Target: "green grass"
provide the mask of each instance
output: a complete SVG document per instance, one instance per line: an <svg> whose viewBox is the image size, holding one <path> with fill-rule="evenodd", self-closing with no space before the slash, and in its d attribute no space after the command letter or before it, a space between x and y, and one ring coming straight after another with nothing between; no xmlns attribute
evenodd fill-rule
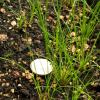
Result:
<svg viewBox="0 0 100 100"><path fill-rule="evenodd" d="M94 75L91 74L93 67L92 66L96 66L94 68L100 70L100 66L94 61L93 60L94 55L95 51L95 46L96 42L99 37L100 33L95 33L97 34L97 38L95 40L93 45L87 50L84 49L84 45L88 43L90 38L94 35L95 25L98 23L99 19L98 14L99 16L100 10L100 2L98 2L94 8L88 7L86 2L85 0L81 0L82 8L81 7L82 13L82 17L79 17L78 21L75 20L75 16L77 13L75 12L75 8L76 4L79 7L79 0L75 0L73 4L73 0L69 0L68 4L66 0L62 1L62 0L51 1L55 14L56 20L56 24L54 29L53 32L49 32L47 25L47 21L46 20L49 14L48 10L49 4L49 0L46 0L45 4L46 6L46 10L44 14L41 5L41 0L27 0L28 3L30 8L29 16L23 15L22 16L19 12L20 15L18 19L18 27L19 29L23 28L23 25L27 27L27 24L31 26L33 19L34 21L34 16L37 16L38 20L38 24L40 28L42 31L45 44L46 58L50 60L52 63L53 67L53 71L49 77L50 78L45 77L46 79L46 83L45 90L46 91L42 92L40 83L33 76L33 80L35 84L40 100L46 100L46 96L50 99L54 99L56 92L59 93L64 96L65 100L69 100L69 96L73 100L78 100L78 99L82 94L87 96L88 100L92 100L92 98L87 88L94 80L94 77L89 77ZM71 21L65 22L63 19L64 27L62 27L61 22L60 16L61 14L61 9L65 3L67 6L67 4L71 6L71 12L69 13L70 17L69 20ZM75 47L75 51L74 53L70 50L72 45L76 46ZM52 80L55 82L51 88L50 84L50 80ZM75 37L70 36L71 32L75 32ZM87 13L90 13L91 17L88 16ZM1 59L7 60L4 58L0 58ZM29 48L31 52L31 47L29 47ZM92 62L95 62L94 65L93 64ZM49 94L45 96L46 93ZM34 59L34 54L33 57ZM52 94L51 92L52 89Z"/></svg>

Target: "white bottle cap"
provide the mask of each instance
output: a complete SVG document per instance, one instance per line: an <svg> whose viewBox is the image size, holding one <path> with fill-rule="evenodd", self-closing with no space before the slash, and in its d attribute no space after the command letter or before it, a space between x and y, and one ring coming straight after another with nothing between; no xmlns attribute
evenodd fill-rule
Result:
<svg viewBox="0 0 100 100"><path fill-rule="evenodd" d="M35 59L35 60L31 62L30 67L33 73L34 72L36 74L41 75L45 75L49 74L52 70L53 68L50 62L46 59L38 58L40 59Z"/></svg>

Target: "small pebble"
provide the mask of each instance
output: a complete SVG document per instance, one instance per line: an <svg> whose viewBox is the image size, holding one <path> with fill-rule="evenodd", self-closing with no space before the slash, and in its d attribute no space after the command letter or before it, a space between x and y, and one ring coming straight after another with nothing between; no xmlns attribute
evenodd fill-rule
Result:
<svg viewBox="0 0 100 100"><path fill-rule="evenodd" d="M21 75L25 77L25 73L21 73L23 74Z"/></svg>
<svg viewBox="0 0 100 100"><path fill-rule="evenodd" d="M28 73L30 74L26 74L26 79L31 79L32 77L32 73Z"/></svg>
<svg viewBox="0 0 100 100"><path fill-rule="evenodd" d="M18 83L18 87L21 87L23 85L19 84Z"/></svg>
<svg viewBox="0 0 100 100"><path fill-rule="evenodd" d="M45 12L46 10L46 6L44 4L43 9Z"/></svg>
<svg viewBox="0 0 100 100"><path fill-rule="evenodd" d="M0 95L4 94L2 93L4 92L0 92Z"/></svg>
<svg viewBox="0 0 100 100"><path fill-rule="evenodd" d="M30 73L29 70L25 70L25 74L29 74Z"/></svg>
<svg viewBox="0 0 100 100"><path fill-rule="evenodd" d="M18 61L22 61L22 58L19 58Z"/></svg>
<svg viewBox="0 0 100 100"><path fill-rule="evenodd" d="M70 36L75 37L76 35L76 33L75 32L71 32Z"/></svg>
<svg viewBox="0 0 100 100"><path fill-rule="evenodd" d="M60 15L60 19L63 20L64 20L64 16L62 15Z"/></svg>
<svg viewBox="0 0 100 100"><path fill-rule="evenodd" d="M27 64L27 62L26 61L22 61L23 64Z"/></svg>
<svg viewBox="0 0 100 100"><path fill-rule="evenodd" d="M30 37L26 38L28 39L23 38L22 40L28 44L31 45L32 43L32 38Z"/></svg>
<svg viewBox="0 0 100 100"><path fill-rule="evenodd" d="M31 83L34 81L31 79L28 81Z"/></svg>
<svg viewBox="0 0 100 100"><path fill-rule="evenodd" d="M33 56L33 52L31 51L30 50L27 54L27 55L32 57Z"/></svg>
<svg viewBox="0 0 100 100"><path fill-rule="evenodd" d="M7 86L8 86L11 84L9 83L4 84Z"/></svg>
<svg viewBox="0 0 100 100"><path fill-rule="evenodd" d="M15 78L16 78L20 77L20 73L16 70L17 71L13 71L12 74Z"/></svg>
<svg viewBox="0 0 100 100"><path fill-rule="evenodd" d="M7 84L3 83L2 84L1 86L5 86Z"/></svg>
<svg viewBox="0 0 100 100"><path fill-rule="evenodd" d="M95 82L91 83L92 86L95 87L99 86L99 82Z"/></svg>
<svg viewBox="0 0 100 100"><path fill-rule="evenodd" d="M88 44L84 44L84 49L85 51L89 49L89 45Z"/></svg>
<svg viewBox="0 0 100 100"><path fill-rule="evenodd" d="M9 90L13 93L16 91L13 89Z"/></svg>
<svg viewBox="0 0 100 100"><path fill-rule="evenodd" d="M97 92L96 94L97 96L96 95L96 100L100 100L100 92Z"/></svg>
<svg viewBox="0 0 100 100"><path fill-rule="evenodd" d="M80 51L80 49L77 49L78 54Z"/></svg>
<svg viewBox="0 0 100 100"><path fill-rule="evenodd" d="M9 69L8 72L11 72L11 69Z"/></svg>
<svg viewBox="0 0 100 100"><path fill-rule="evenodd" d="M29 90L25 89L21 89L20 92L26 96L29 96L30 95Z"/></svg>
<svg viewBox="0 0 100 100"><path fill-rule="evenodd" d="M7 20L3 20L4 24L6 21Z"/></svg>
<svg viewBox="0 0 100 100"><path fill-rule="evenodd" d="M72 53L75 53L76 50L75 45L74 46L73 44L71 49Z"/></svg>
<svg viewBox="0 0 100 100"><path fill-rule="evenodd" d="M13 27L17 25L16 21L11 21L11 24Z"/></svg>
<svg viewBox="0 0 100 100"><path fill-rule="evenodd" d="M86 64L88 67L89 63L89 62L87 62Z"/></svg>
<svg viewBox="0 0 100 100"><path fill-rule="evenodd" d="M8 73L5 73L5 75L8 75Z"/></svg>
<svg viewBox="0 0 100 100"><path fill-rule="evenodd" d="M13 98L12 100L19 100L17 98Z"/></svg>
<svg viewBox="0 0 100 100"><path fill-rule="evenodd" d="M9 17L11 17L11 14L6 15Z"/></svg>
<svg viewBox="0 0 100 100"><path fill-rule="evenodd" d="M88 100L88 99L87 95L83 94L82 97L83 100Z"/></svg>
<svg viewBox="0 0 100 100"><path fill-rule="evenodd" d="M34 40L34 43L39 44L42 42L39 40Z"/></svg>
<svg viewBox="0 0 100 100"><path fill-rule="evenodd" d="M1 35L0 33L0 41L7 41L8 37L7 34L2 33Z"/></svg>
<svg viewBox="0 0 100 100"><path fill-rule="evenodd" d="M52 21L54 19L50 16L48 16L47 21Z"/></svg>
<svg viewBox="0 0 100 100"><path fill-rule="evenodd" d="M70 85L72 85L72 82L69 82Z"/></svg>
<svg viewBox="0 0 100 100"><path fill-rule="evenodd" d="M71 22L71 20L68 20L68 22Z"/></svg>
<svg viewBox="0 0 100 100"><path fill-rule="evenodd" d="M100 74L99 70L96 70L94 74L95 77L98 77Z"/></svg>
<svg viewBox="0 0 100 100"><path fill-rule="evenodd" d="M27 44L31 45L32 43L32 38L30 37L28 37L27 42Z"/></svg>
<svg viewBox="0 0 100 100"><path fill-rule="evenodd" d="M9 20L6 22L9 23Z"/></svg>
<svg viewBox="0 0 100 100"><path fill-rule="evenodd" d="M0 77L4 76L4 74L0 74Z"/></svg>
<svg viewBox="0 0 100 100"><path fill-rule="evenodd" d="M1 80L4 82L7 80L3 79Z"/></svg>
<svg viewBox="0 0 100 100"><path fill-rule="evenodd" d="M78 15L81 17L84 15L81 13Z"/></svg>
<svg viewBox="0 0 100 100"><path fill-rule="evenodd" d="M10 3L10 0L5 0L9 3Z"/></svg>
<svg viewBox="0 0 100 100"><path fill-rule="evenodd" d="M94 60L98 57L95 56L93 56L93 60Z"/></svg>
<svg viewBox="0 0 100 100"><path fill-rule="evenodd" d="M8 98L9 94L3 94L3 96L7 96Z"/></svg>
<svg viewBox="0 0 100 100"><path fill-rule="evenodd" d="M12 60L11 63L13 65L15 65L16 64L14 60ZM15 45L16 45L16 44L15 43Z"/></svg>
<svg viewBox="0 0 100 100"><path fill-rule="evenodd" d="M2 9L1 7L0 12L5 14L6 12L6 11L3 7Z"/></svg>
<svg viewBox="0 0 100 100"><path fill-rule="evenodd" d="M66 19L70 18L69 17L69 15L66 15Z"/></svg>

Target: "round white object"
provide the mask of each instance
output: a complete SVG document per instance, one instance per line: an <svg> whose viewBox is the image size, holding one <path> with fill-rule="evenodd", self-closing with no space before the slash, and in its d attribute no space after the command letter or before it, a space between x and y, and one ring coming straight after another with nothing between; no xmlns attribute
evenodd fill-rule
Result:
<svg viewBox="0 0 100 100"><path fill-rule="evenodd" d="M53 69L51 63L46 59L38 58L40 59L35 59L35 60L31 62L30 67L33 73L34 72L36 74L41 75L45 75L49 74L52 70Z"/></svg>
<svg viewBox="0 0 100 100"><path fill-rule="evenodd" d="M11 21L11 24L13 27L17 25L16 21Z"/></svg>

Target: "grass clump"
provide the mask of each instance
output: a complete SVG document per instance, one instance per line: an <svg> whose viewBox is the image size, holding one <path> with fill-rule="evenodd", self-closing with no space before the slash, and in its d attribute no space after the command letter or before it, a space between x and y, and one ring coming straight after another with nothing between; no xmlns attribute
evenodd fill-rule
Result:
<svg viewBox="0 0 100 100"><path fill-rule="evenodd" d="M53 74L56 86L53 90L54 91L53 93L57 92L58 91L62 91L62 93L61 93L64 97L68 99L71 95L72 100L77 100L80 96L81 95L87 95L85 96L89 99L93 99L92 98L88 92L87 90L87 86L89 86L94 79L92 78L94 77L89 77L89 75L92 70L92 63L93 59L94 48L97 40L99 36L99 33L97 33L97 37L94 43L90 48L88 44L90 38L92 37L95 27L95 26L99 20L98 16L100 11L99 6L100 6L100 2L98 2L96 6L92 9L93 8L88 8L86 1L84 0L81 3L82 4L81 13L79 13L78 15L76 11L79 11L80 9L79 1L74 2L71 8L71 12L69 12L70 17L68 21L64 21L64 20L60 18L61 14L61 10L63 6L61 1L55 1L57 2L52 1L53 7L55 13L56 25L55 24L54 29L51 33L47 26L47 22L46 19L48 15L48 8L49 4L50 3L46 2L46 10L45 15L43 12L41 6L41 2L42 1L38 0L33 3L35 7L36 16L38 17L38 24L41 29L43 33L45 44L46 52L46 56L53 61L54 69ZM72 32L74 32L75 36L71 36ZM62 26L61 22L63 22L64 26ZM50 87L48 87L47 90L50 90ZM79 14L83 14L82 15L81 18ZM67 90L70 89L69 92ZM77 18L77 19L75 18L76 16ZM67 91L67 95L66 92L66 90ZM88 15L89 12L89 17ZM83 78L82 76L83 74Z"/></svg>

